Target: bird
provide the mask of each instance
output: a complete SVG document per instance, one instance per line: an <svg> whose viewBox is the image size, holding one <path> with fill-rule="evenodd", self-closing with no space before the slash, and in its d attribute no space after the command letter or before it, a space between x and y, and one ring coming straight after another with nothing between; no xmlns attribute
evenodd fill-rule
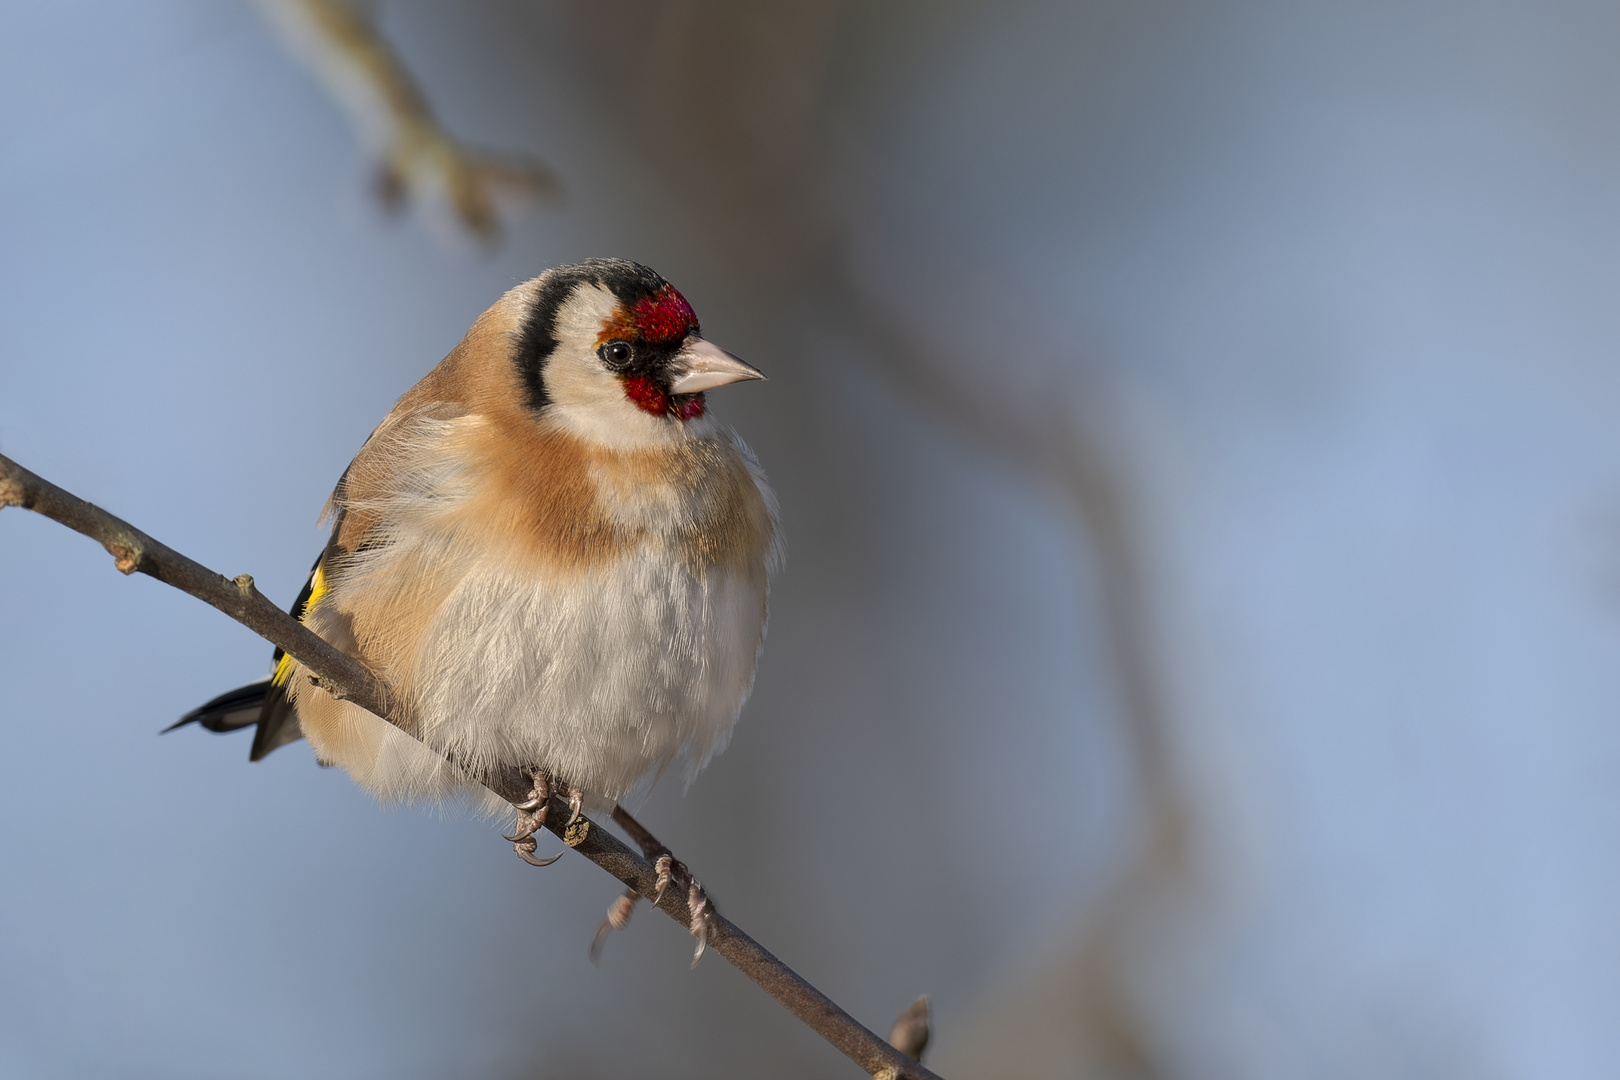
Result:
<svg viewBox="0 0 1620 1080"><path fill-rule="evenodd" d="M269 677L215 697L164 730L195 724L218 733L254 726L251 761L304 737L322 765L336 766L385 802L459 800L490 814L513 809L477 779L515 766L535 779L510 839L521 858L540 866L534 837L555 797L572 812L607 810L632 829L658 870L658 893L684 879L701 957L713 905L689 871L622 809L680 761L689 781L726 744L751 689L767 626L769 589L783 561L778 503L751 449L709 410L707 391L764 375L707 340L688 301L656 271L634 261L600 258L553 268L507 292L481 315L451 352L397 402L344 470L323 511L331 534L290 612L316 633L366 666L381 681L403 730L328 692L299 661L277 649ZM634 891L616 900L591 949L629 917Z"/></svg>

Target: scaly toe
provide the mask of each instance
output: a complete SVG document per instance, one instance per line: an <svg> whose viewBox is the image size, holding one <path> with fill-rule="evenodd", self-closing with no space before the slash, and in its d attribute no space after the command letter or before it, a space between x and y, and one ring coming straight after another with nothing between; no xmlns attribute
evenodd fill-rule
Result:
<svg viewBox="0 0 1620 1080"><path fill-rule="evenodd" d="M520 806L514 822L514 834L510 835L503 834L504 838L510 842L517 843L526 840L541 828L542 820L540 816L525 810Z"/></svg>
<svg viewBox="0 0 1620 1080"><path fill-rule="evenodd" d="M535 770L533 774L533 784L530 798L523 803L513 804L520 810L529 812L540 811L540 816L543 824L545 813L544 809L549 802L551 794L551 786L550 781L543 770Z"/></svg>

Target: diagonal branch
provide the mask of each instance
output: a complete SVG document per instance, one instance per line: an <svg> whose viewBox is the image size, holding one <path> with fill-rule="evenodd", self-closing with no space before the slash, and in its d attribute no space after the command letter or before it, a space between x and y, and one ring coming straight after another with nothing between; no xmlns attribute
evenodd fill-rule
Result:
<svg viewBox="0 0 1620 1080"><path fill-rule="evenodd" d="M122 573L142 572L210 604L279 647L314 671L328 692L351 701L395 725L382 684L363 666L323 640L264 597L247 574L229 580L152 538L122 520L56 486L0 454L0 508L18 506L35 511L103 544ZM878 1080L940 1080L935 1074L882 1040L731 922L715 912L707 944L824 1039ZM651 902L657 878L652 865L612 834L584 817L567 829L567 810L554 807L545 826L590 860ZM482 779L485 785L510 803L528 799L532 780L519 769ZM683 890L668 890L656 907L685 928L691 919Z"/></svg>

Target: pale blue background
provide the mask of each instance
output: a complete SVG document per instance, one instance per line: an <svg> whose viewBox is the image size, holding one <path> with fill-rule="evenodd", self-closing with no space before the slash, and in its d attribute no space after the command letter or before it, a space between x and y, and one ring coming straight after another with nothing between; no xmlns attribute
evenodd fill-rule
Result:
<svg viewBox="0 0 1620 1080"><path fill-rule="evenodd" d="M1190 884L1144 908L1122 975L1158 1076L1600 1078L1620 1073L1620 424L1620 9L1601 3L876 4L844 12L817 108L815 168L834 253L863 302L924 346L904 365L822 298L772 295L662 191L595 82L613 63L557 3L378 6L450 127L477 143L544 156L569 183L568 201L526 215L493 254L442 243L415 213L391 223L365 201L368 162L341 116L247 5L164 0L147 4L15 3L0 10L0 450L227 574L249 571L278 602L292 598L319 544L318 507L372 424L501 291L547 266L597 253L638 257L677 282L716 340L767 369L772 381L713 395L764 461L781 493L791 552L756 693L732 748L691 789L661 788L645 817L700 871L724 910L875 1028L929 990L939 1016L938 1067L949 1076L1101 1075L1070 1042L1071 1002L1049 986L1131 838L1131 784L1086 538L1043 463L1070 422L1101 439L1131 491L1176 776L1194 817ZM216 613L146 578L122 579L96 547L31 514L4 512L0 538L0 1077L853 1076L855 1072L719 961L687 971L680 929L645 912L592 969L584 948L615 883L574 857L545 872L522 866L486 823L376 805L297 746L249 768L246 739L154 732L206 697L264 672L269 648Z"/></svg>

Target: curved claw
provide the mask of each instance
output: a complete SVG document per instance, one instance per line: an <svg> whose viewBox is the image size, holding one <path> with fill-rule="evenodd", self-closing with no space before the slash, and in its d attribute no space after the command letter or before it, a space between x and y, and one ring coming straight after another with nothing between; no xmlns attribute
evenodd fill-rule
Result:
<svg viewBox="0 0 1620 1080"><path fill-rule="evenodd" d="M531 850L526 850L515 845L517 853L521 859L532 866L543 867L551 865L562 858L564 854L560 852L556 855L544 859L536 858Z"/></svg>
<svg viewBox="0 0 1620 1080"><path fill-rule="evenodd" d="M660 856L655 862L655 868L657 876L653 903L655 907L660 903L665 892L671 883L673 875L673 859L671 855L666 854Z"/></svg>
<svg viewBox="0 0 1620 1080"><path fill-rule="evenodd" d="M694 968L706 950L708 942L709 924L708 917L712 909L711 905L700 884L694 879L688 888L688 902L691 915L690 931L697 940L692 963Z"/></svg>
<svg viewBox="0 0 1620 1080"><path fill-rule="evenodd" d="M571 813L565 828L572 826L582 814L583 796L582 790L576 787L569 790L569 805Z"/></svg>

